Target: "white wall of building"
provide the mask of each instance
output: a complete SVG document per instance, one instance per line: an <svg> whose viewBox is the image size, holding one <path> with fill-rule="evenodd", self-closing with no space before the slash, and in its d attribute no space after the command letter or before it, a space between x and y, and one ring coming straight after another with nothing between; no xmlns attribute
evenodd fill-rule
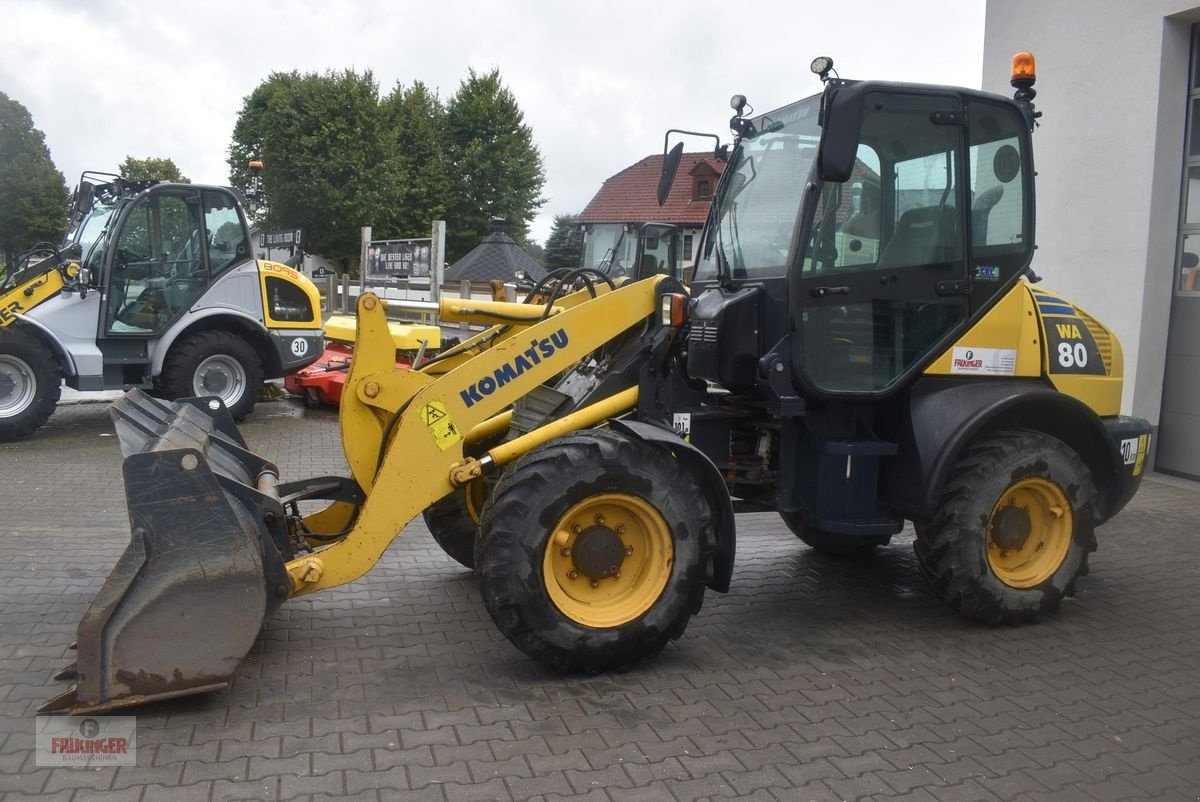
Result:
<svg viewBox="0 0 1200 802"><path fill-rule="evenodd" d="M1045 114L1034 136L1037 183L1037 251L1033 266L1047 288L1058 291L1114 329L1125 351L1124 411L1158 424L1172 291L1186 113L1190 26L1200 20L1196 0L987 0L982 88L1012 96L1008 81L1012 53L1027 49L1037 56L1037 108Z"/></svg>

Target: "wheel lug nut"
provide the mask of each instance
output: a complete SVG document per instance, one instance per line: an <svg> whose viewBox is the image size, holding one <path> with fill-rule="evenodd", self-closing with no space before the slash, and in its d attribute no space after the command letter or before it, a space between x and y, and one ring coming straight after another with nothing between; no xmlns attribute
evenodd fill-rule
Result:
<svg viewBox="0 0 1200 802"><path fill-rule="evenodd" d="M598 525L603 525L605 521L604 515L600 514L596 514L594 517L594 522Z"/></svg>
<svg viewBox="0 0 1200 802"><path fill-rule="evenodd" d="M626 529L624 524L618 524L614 530L617 535L622 535L625 533Z"/></svg>
<svg viewBox="0 0 1200 802"><path fill-rule="evenodd" d="M591 582L591 587L593 588L597 588L599 587L599 583L596 579Z"/></svg>
<svg viewBox="0 0 1200 802"><path fill-rule="evenodd" d="M622 573L618 570L614 570L610 572L610 574L613 579L619 579Z"/></svg>
<svg viewBox="0 0 1200 802"><path fill-rule="evenodd" d="M633 553L633 547L628 545L625 548L625 552L626 556L631 556Z"/></svg>
<svg viewBox="0 0 1200 802"><path fill-rule="evenodd" d="M578 578L579 574L577 570L571 570L568 574L569 579L574 580Z"/></svg>
<svg viewBox="0 0 1200 802"><path fill-rule="evenodd" d="M562 557L569 557L572 553L570 547L564 547L561 551Z"/></svg>
<svg viewBox="0 0 1200 802"><path fill-rule="evenodd" d="M576 524L571 527L573 533L577 535L582 532L582 526Z"/></svg>

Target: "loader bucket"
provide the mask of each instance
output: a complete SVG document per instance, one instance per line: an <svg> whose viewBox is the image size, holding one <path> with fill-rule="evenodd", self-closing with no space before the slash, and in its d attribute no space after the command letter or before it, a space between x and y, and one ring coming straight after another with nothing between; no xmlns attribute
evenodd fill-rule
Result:
<svg viewBox="0 0 1200 802"><path fill-rule="evenodd" d="M129 544L79 624L77 662L57 675L78 680L75 687L46 703L41 710L90 713L223 688L252 646L265 619L290 595L292 586L283 565L293 551L277 489L278 471L273 464L249 452L223 405L215 398L165 403L134 389L111 408L124 457L123 471L132 536Z"/></svg>

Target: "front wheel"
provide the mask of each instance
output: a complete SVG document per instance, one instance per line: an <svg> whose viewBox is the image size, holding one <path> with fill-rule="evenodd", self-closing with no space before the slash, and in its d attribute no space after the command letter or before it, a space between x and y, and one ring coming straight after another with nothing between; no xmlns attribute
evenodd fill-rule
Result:
<svg viewBox="0 0 1200 802"><path fill-rule="evenodd" d="M558 670L589 672L625 669L660 652L668 642L679 637L703 602L706 562L713 533L713 517L698 483L667 450L611 431L589 430L554 440L525 456L501 480L483 510L475 561L486 608L505 636L526 654Z"/></svg>
<svg viewBox="0 0 1200 802"><path fill-rule="evenodd" d="M919 522L914 546L922 572L944 602L968 617L990 624L1019 624L1057 610L1063 598L1074 594L1076 578L1086 574L1088 554L1097 548L1094 531L1097 493L1088 469L1076 453L1063 442L1039 432L1016 430L994 434L968 448L957 462L944 489L939 510L929 522Z"/></svg>
<svg viewBox="0 0 1200 802"><path fill-rule="evenodd" d="M27 436L45 423L54 410L61 395L62 374L58 361L42 342L12 327L0 329L0 442L11 442Z"/></svg>
<svg viewBox="0 0 1200 802"><path fill-rule="evenodd" d="M242 420L252 411L263 383L263 370L260 358L254 348L241 337L228 331L204 331L192 335L174 344L164 364L160 381L165 396L171 400L195 396L216 396L220 398L235 420Z"/></svg>

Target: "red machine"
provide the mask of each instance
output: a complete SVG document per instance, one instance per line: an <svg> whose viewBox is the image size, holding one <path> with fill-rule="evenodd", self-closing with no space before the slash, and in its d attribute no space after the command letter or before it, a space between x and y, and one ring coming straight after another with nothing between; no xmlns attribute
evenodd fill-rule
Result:
<svg viewBox="0 0 1200 802"><path fill-rule="evenodd" d="M326 348L320 359L299 371L285 377L284 386L287 391L302 398L307 408L316 409L322 406L339 406L348 367L352 359L355 334L355 318L347 316L332 316L325 325ZM441 329L435 325L390 322L389 326L397 351L396 366L404 368L411 367L417 354L423 350L427 354L435 353L441 346Z"/></svg>

